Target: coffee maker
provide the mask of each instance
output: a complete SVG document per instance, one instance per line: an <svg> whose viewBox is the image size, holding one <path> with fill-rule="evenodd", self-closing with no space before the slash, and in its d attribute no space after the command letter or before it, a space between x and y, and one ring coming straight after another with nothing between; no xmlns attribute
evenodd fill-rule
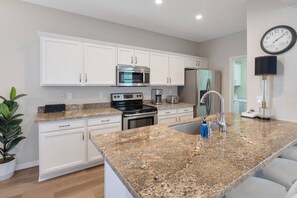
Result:
<svg viewBox="0 0 297 198"><path fill-rule="evenodd" d="M162 98L163 90L161 89L152 89L151 92L151 102L154 104L158 104L156 105L161 104L162 104Z"/></svg>

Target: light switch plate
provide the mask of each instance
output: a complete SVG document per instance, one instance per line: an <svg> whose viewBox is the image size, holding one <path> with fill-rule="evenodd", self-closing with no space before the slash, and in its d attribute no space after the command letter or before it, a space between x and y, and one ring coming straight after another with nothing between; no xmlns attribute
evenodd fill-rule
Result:
<svg viewBox="0 0 297 198"><path fill-rule="evenodd" d="M262 103L262 98L264 97L260 96L257 96L257 104L261 105Z"/></svg>

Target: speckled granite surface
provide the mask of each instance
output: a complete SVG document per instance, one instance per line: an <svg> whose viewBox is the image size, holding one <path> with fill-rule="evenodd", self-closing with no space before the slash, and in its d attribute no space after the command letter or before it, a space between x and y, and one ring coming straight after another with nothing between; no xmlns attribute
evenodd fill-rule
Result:
<svg viewBox="0 0 297 198"><path fill-rule="evenodd" d="M71 110L63 112L53 113L38 113L36 119L37 122L48 121L56 121L61 120L74 119L87 117L98 116L120 115L122 114L122 112L116 109L109 107L99 107L95 108L87 108L75 110Z"/></svg>
<svg viewBox="0 0 297 198"><path fill-rule="evenodd" d="M273 120L269 121L263 121L244 118L228 113L226 119L229 126L226 133L214 131L210 139L202 139L196 135L189 135L182 133L170 128L168 124L163 124L141 128L95 136L92 139L102 153L105 159L111 166L133 196L144 198L156 198L161 197L180 198L184 197L193 198L223 197L224 194L240 183L249 176L254 174L274 158L280 155L283 150L297 143L297 123ZM210 115L209 119L215 118ZM201 118L191 120L194 121Z"/></svg>
<svg viewBox="0 0 297 198"><path fill-rule="evenodd" d="M171 104L164 102L160 105L156 105L151 103L147 103L147 105L149 105L155 107L159 110L166 109L178 108L187 107L191 107L195 106L193 104L185 103L181 102L176 104Z"/></svg>

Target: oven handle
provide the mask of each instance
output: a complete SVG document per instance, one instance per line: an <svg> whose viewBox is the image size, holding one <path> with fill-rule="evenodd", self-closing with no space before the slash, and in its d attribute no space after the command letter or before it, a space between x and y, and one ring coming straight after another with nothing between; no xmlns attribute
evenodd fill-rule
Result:
<svg viewBox="0 0 297 198"><path fill-rule="evenodd" d="M143 113L129 114L124 115L124 117L132 117L136 116L149 115L155 114L158 112L156 111L152 111L154 112Z"/></svg>

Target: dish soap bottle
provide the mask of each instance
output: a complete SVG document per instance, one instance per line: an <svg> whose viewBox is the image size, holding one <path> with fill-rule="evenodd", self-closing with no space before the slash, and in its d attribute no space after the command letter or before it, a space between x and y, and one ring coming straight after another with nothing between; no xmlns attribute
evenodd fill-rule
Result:
<svg viewBox="0 0 297 198"><path fill-rule="evenodd" d="M206 119L204 116L203 121L200 127L200 133L202 138L208 138L208 128L206 120Z"/></svg>

